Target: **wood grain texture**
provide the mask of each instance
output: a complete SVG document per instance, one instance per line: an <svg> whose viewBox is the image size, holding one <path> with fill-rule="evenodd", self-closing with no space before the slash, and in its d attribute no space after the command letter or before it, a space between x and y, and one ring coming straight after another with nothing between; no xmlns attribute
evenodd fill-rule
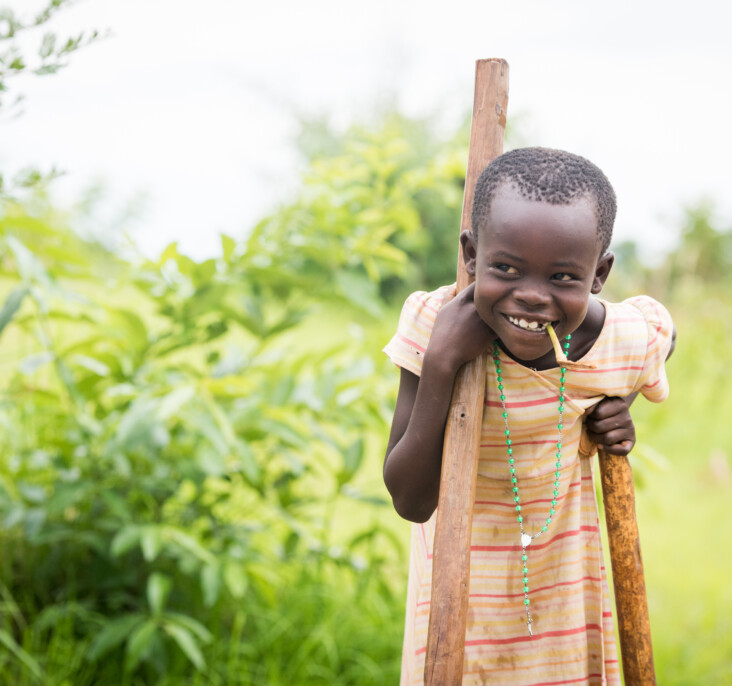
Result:
<svg viewBox="0 0 732 686"><path fill-rule="evenodd" d="M484 354L464 366L458 373L453 390L452 402L446 425L433 557L431 602L424 682L427 686L459 686L462 682L470 571L470 545L484 399L484 389L487 358ZM502 152L505 130L508 93L508 65L503 59L489 59L476 62L475 92L461 224L461 230L469 229L475 184L480 174L490 161ZM462 290L472 281L459 254L457 280L458 290Z"/></svg>
<svg viewBox="0 0 732 686"><path fill-rule="evenodd" d="M652 686L656 684L647 601L639 535L636 517L632 472L628 458L606 454L600 450L599 459L606 521L614 587L624 682L629 686Z"/></svg>

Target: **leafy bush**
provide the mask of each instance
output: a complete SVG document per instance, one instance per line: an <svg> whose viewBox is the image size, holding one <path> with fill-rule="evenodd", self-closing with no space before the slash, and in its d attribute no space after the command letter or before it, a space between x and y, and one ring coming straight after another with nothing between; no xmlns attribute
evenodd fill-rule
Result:
<svg viewBox="0 0 732 686"><path fill-rule="evenodd" d="M24 353L8 374L1 403L0 530L2 588L9 610L0 615L0 640L11 650L0 665L5 680L52 683L74 675L74 683L117 683L120 674L155 684L206 669L207 654L218 658L223 637L240 683L314 683L317 671L352 682L347 675L358 664L382 674L364 644L348 643L365 633L356 617L393 608L392 591L375 568L400 555L399 543L373 523L368 512L384 502L353 484L365 453L368 431L386 434L389 394L357 340L336 345L324 340L303 349L289 344L287 336L316 304L330 303L353 315L379 311L373 279L359 266L366 261L381 274L391 275L404 257L382 237L348 244L340 232L286 214L261 224L243 244L223 236L221 257L197 263L170 246L157 262L134 266L105 255L115 279L105 279L76 249L83 243L67 231L28 217L13 205L1 221L3 270L17 277L0 316L0 325ZM353 636L342 635L336 652L312 638L324 632L315 608L346 627L345 608L354 613ZM333 530L336 515L360 501L363 525L338 547ZM64 636L75 643L84 659L59 659L49 647ZM378 542L393 552L382 561L357 554ZM381 606L363 605L364 590L372 589ZM233 676L219 665L209 671L228 684ZM50 238L67 251L37 249ZM290 643L276 637L286 629ZM370 627L371 638L384 631ZM389 655L398 655L398 639Z"/></svg>

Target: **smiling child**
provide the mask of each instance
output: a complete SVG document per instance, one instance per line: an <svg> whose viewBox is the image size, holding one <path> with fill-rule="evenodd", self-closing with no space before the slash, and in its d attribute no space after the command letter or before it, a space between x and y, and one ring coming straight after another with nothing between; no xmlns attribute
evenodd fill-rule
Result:
<svg viewBox="0 0 732 686"><path fill-rule="evenodd" d="M401 685L422 684L430 606L432 549L445 424L456 374L464 363L487 351L492 359L487 376L471 548L470 588L463 684L621 684L601 543L591 457L599 446L611 454L628 455L636 440L629 407L638 392L657 403L669 394L664 363L674 347L675 331L669 314L661 304L644 295L614 304L597 298L611 270L614 256L608 251L616 209L615 193L603 173L587 159L563 151L527 147L498 156L484 171L476 185L471 230L460 235L466 267L476 282L455 296L455 285L410 295L403 308L397 332L384 351L401 370L400 387L384 465L384 478L398 513L413 524ZM547 327L552 326L570 360L582 362L581 368L559 367Z"/></svg>

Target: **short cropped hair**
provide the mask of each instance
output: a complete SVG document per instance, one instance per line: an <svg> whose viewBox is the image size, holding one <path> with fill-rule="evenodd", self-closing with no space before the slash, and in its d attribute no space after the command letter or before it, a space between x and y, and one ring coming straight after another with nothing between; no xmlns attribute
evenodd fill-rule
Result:
<svg viewBox="0 0 732 686"><path fill-rule="evenodd" d="M472 228L477 241L479 227L487 220L493 198L498 188L506 184L514 186L522 197L555 205L568 205L583 197L589 196L594 198L598 223L598 236L602 244L602 255L607 251L611 241L617 206L615 193L608 179L598 167L585 158L565 151L539 147L529 147L509 151L494 159L481 174L476 184L472 212Z"/></svg>

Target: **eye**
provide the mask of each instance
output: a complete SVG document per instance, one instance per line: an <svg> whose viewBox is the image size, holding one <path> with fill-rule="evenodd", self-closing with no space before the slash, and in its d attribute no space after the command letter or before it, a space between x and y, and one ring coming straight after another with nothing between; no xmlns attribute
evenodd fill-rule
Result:
<svg viewBox="0 0 732 686"><path fill-rule="evenodd" d="M555 280L562 281L570 281L576 279L574 278L577 278L570 274L566 273L556 273L558 274L554 274L552 278Z"/></svg>
<svg viewBox="0 0 732 686"><path fill-rule="evenodd" d="M494 268L498 270L507 274L516 274L519 272L515 267L505 264L500 263L495 265L494 264Z"/></svg>

